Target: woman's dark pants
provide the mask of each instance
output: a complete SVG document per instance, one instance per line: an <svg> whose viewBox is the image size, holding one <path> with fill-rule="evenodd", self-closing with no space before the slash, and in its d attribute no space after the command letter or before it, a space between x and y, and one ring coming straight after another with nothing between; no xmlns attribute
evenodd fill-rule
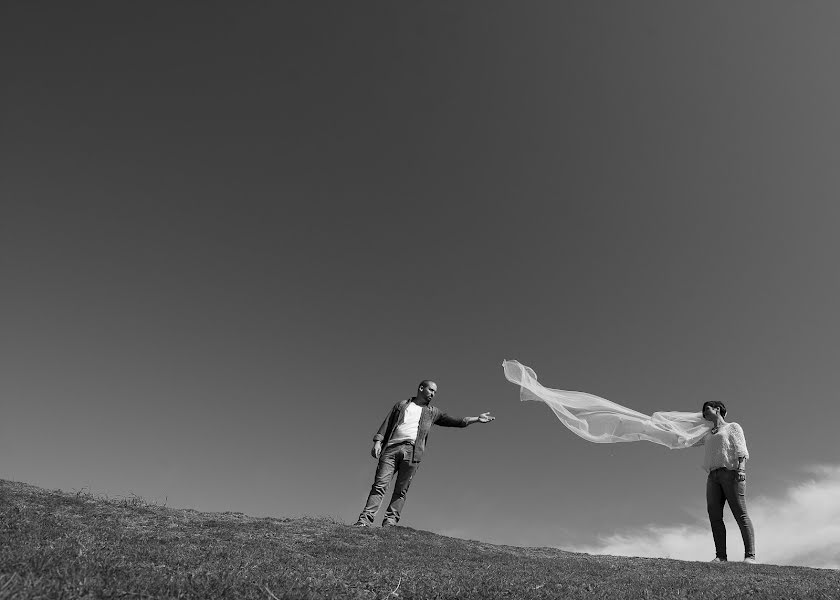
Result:
<svg viewBox="0 0 840 600"><path fill-rule="evenodd" d="M728 502L734 517L741 531L745 552L745 557L755 557L753 525L747 513L745 495L746 482L738 482L738 475L737 471L721 468L710 472L708 477L706 490L707 506L717 557L722 560L727 560L726 541L726 530L723 518L723 505Z"/></svg>

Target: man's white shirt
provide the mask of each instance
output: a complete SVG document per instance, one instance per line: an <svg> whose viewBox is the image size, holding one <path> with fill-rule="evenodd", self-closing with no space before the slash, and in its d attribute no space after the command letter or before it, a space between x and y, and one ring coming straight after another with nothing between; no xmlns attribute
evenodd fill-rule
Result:
<svg viewBox="0 0 840 600"><path fill-rule="evenodd" d="M406 406L404 413L404 419L396 428L389 442L389 446L407 441L414 443L418 434L419 424L422 412L422 408L411 400Z"/></svg>

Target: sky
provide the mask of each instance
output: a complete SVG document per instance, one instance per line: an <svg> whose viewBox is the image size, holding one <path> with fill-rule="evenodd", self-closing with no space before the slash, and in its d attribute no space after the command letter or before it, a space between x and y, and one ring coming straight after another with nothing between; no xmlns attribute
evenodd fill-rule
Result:
<svg viewBox="0 0 840 600"><path fill-rule="evenodd" d="M706 2L702 6L647 1L584 3L168 3L136 5L6 2L0 12L0 478L56 489L143 498L170 506L278 517L320 515L355 522L373 479L372 437L393 404L413 395L421 378L438 382L435 404L460 417L490 411L497 420L463 429L433 428L400 524L466 539L602 553L709 560L715 555L705 509L702 449L672 450L649 443L593 444L572 434L540 403L524 403L502 373L501 360L513 358L534 369L546 387L587 391L640 411L699 410L704 400L722 400L745 432L749 449L748 506L755 522L758 561L840 569L840 459L836 446L840 285L838 270L840 207L840 81L836 76L840 7L832 3ZM727 508L730 556L743 547Z"/></svg>

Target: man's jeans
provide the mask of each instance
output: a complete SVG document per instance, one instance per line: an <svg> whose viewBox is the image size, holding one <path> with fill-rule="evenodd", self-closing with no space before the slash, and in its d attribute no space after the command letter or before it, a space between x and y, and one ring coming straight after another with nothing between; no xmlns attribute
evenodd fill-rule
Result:
<svg viewBox="0 0 840 600"><path fill-rule="evenodd" d="M745 495L746 482L739 482L737 471L720 468L710 472L707 481L706 493L708 513L714 540L717 558L727 561L726 540L726 531L723 519L723 509L725 502L729 503L730 508L741 531L745 552L745 557L755 557L753 525L747 513Z"/></svg>
<svg viewBox="0 0 840 600"><path fill-rule="evenodd" d="M383 524L396 524L399 520L411 481L421 463L411 463L414 447L411 443L403 443L383 449L379 459L374 481L365 506L358 520L372 524L392 476L397 472L397 477L391 500L383 520Z"/></svg>

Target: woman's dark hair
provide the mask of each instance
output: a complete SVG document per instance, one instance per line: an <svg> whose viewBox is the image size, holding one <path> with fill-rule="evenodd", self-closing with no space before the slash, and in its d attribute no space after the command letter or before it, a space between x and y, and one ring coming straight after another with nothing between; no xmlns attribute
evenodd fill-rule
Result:
<svg viewBox="0 0 840 600"><path fill-rule="evenodd" d="M700 412L704 413L707 406L720 409L720 413L721 417L725 417L727 413L727 410L723 402L717 401L705 401Z"/></svg>

